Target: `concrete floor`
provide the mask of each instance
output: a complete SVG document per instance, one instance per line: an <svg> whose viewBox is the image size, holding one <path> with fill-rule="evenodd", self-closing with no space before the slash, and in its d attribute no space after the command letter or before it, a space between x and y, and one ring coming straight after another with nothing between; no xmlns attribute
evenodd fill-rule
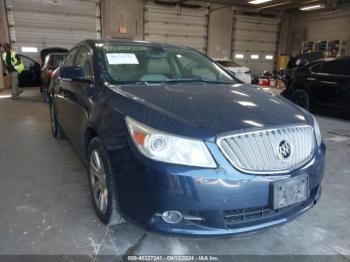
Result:
<svg viewBox="0 0 350 262"><path fill-rule="evenodd" d="M57 141L51 135L47 105L43 104L38 89L26 89L21 98L14 101L7 97L8 92L0 92L0 254L49 254L72 255L123 254L259 254L267 255L282 254L298 254L339 255L339 261L350 261L350 122L326 117L318 117L324 138L328 148L326 173L323 185L323 196L316 207L294 221L283 226L261 233L244 237L227 239L195 239L168 237L146 232L130 224L125 224L117 227L107 228L99 222L95 215L90 200L86 175L80 160L67 140Z"/></svg>

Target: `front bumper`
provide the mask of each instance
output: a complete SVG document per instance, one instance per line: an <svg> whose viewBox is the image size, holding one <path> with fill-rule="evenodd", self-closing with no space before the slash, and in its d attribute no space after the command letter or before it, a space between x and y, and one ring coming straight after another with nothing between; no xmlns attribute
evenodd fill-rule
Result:
<svg viewBox="0 0 350 262"><path fill-rule="evenodd" d="M186 167L151 161L141 156L134 150L129 148L122 152L110 152L110 157L116 177L120 211L126 218L139 224L147 229L164 233L183 235L208 236L240 234L257 231L290 221L315 205L320 197L321 189L321 181L323 176L325 161L325 148L323 144L316 153L313 159L305 166L287 174L264 176L250 175L239 172L230 165L224 157L218 159L218 169L206 169ZM297 176L302 174L308 174L310 195L304 202L278 210L272 210L271 192L272 184L276 181ZM184 219L178 224L165 223L159 215L168 210L181 212L186 217L192 219ZM193 217L202 219L193 221ZM214 147L210 150L215 154Z"/></svg>

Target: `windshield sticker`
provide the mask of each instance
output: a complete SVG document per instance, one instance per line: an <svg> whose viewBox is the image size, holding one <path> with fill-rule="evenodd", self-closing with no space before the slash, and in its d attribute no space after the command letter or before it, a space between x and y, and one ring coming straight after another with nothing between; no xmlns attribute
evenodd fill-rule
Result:
<svg viewBox="0 0 350 262"><path fill-rule="evenodd" d="M110 65L129 64L139 64L139 62L135 54L131 53L108 53L106 54L108 61L108 62Z"/></svg>

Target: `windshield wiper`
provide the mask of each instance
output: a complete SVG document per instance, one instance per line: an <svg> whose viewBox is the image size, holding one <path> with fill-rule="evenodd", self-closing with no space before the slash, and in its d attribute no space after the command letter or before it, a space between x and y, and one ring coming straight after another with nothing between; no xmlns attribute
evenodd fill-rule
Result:
<svg viewBox="0 0 350 262"><path fill-rule="evenodd" d="M115 83L113 84L120 85L145 85L148 83L145 81L115 81Z"/></svg>
<svg viewBox="0 0 350 262"><path fill-rule="evenodd" d="M169 83L173 83L190 82L194 82L211 83L215 83L219 84L232 83L233 81L214 80L211 80L200 78L180 78L176 79L169 79L164 81L164 82Z"/></svg>

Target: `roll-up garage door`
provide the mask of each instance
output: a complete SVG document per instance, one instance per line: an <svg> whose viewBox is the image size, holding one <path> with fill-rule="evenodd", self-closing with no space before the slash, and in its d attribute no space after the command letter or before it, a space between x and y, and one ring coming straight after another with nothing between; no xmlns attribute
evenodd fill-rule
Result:
<svg viewBox="0 0 350 262"><path fill-rule="evenodd" d="M207 47L208 10L208 8L204 5L198 8L190 8L175 6L168 6L160 5L150 2L146 5L145 12L145 40L149 41L182 45L189 46L194 48L202 52L206 53Z"/></svg>
<svg viewBox="0 0 350 262"><path fill-rule="evenodd" d="M23 53L34 58L38 58L41 49L45 48L54 47L70 48L82 40L100 38L101 33L100 18L100 0L24 0L6 0L6 5L9 24L11 40L13 46L19 53ZM22 47L31 47L26 51L32 51L38 49L38 53L28 53L22 52Z"/></svg>
<svg viewBox="0 0 350 262"><path fill-rule="evenodd" d="M242 15L238 15L234 17L233 25L232 56L235 61L242 65L250 68L252 74L258 75L262 74L264 70L273 70L275 62L275 53L276 53L279 30L279 18L269 18L252 16Z"/></svg>

